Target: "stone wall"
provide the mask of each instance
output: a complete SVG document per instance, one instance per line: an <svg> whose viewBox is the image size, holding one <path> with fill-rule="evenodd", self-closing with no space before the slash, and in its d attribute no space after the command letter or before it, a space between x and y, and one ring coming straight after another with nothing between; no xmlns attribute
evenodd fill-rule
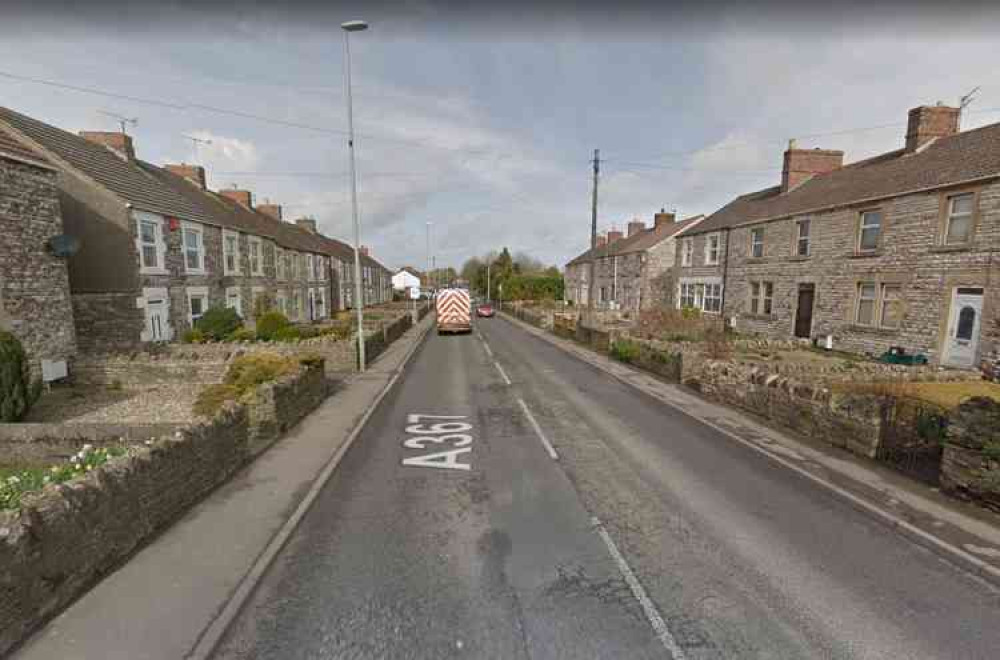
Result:
<svg viewBox="0 0 1000 660"><path fill-rule="evenodd" d="M68 458L79 451L86 444L104 446L122 443L137 444L175 432L182 425L176 424L150 424L136 425L105 423L79 424L49 423L18 423L14 424L0 424L0 447L4 461L11 464L44 467Z"/></svg>
<svg viewBox="0 0 1000 660"><path fill-rule="evenodd" d="M984 398L974 398L962 404L950 415L942 461L941 480L942 489L965 499L972 499L996 511L1000 511L1000 403Z"/></svg>
<svg viewBox="0 0 1000 660"><path fill-rule="evenodd" d="M103 354L82 354L76 363L72 375L74 383L85 385L119 385L129 388L141 388L173 383L186 383L196 386L221 383L230 359L240 353L231 345L224 351L205 351L203 346L187 345L165 345L154 350L131 353Z"/></svg>
<svg viewBox="0 0 1000 660"><path fill-rule="evenodd" d="M137 307L135 293L72 293L72 303L78 341L81 352L100 352L112 350L128 351L141 348L140 334L145 323L142 310Z"/></svg>
<svg viewBox="0 0 1000 660"><path fill-rule="evenodd" d="M328 382L325 376L323 365L303 366L298 372L273 383L267 383L258 387L248 405L249 438L251 454L255 455L267 448L271 443L319 406L328 395Z"/></svg>
<svg viewBox="0 0 1000 660"><path fill-rule="evenodd" d="M53 255L47 248L48 240L64 233L55 171L23 163L0 156L0 329L10 330L24 345L34 375L41 375L41 360L69 360L76 354L76 342L66 260Z"/></svg>

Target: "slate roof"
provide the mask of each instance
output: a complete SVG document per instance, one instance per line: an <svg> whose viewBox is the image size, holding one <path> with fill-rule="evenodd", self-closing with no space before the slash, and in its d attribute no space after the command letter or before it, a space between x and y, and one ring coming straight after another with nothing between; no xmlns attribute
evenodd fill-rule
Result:
<svg viewBox="0 0 1000 660"><path fill-rule="evenodd" d="M48 166L48 161L42 154L20 142L0 128L0 156L9 156L20 161L27 161Z"/></svg>
<svg viewBox="0 0 1000 660"><path fill-rule="evenodd" d="M704 215L698 215L684 220L646 229L631 236L622 238L612 244L596 248L596 253L592 250L588 250L568 262L567 266L576 265L580 263L589 263L594 256L600 258L608 256L621 255L644 251L653 247L663 240L680 233L697 223Z"/></svg>
<svg viewBox="0 0 1000 660"><path fill-rule="evenodd" d="M690 232L699 234L733 226L798 214L826 208L885 198L992 176L1000 176L1000 122L938 139L918 152L908 154L902 149L889 152L814 177L783 195L779 185L740 196L711 215Z"/></svg>

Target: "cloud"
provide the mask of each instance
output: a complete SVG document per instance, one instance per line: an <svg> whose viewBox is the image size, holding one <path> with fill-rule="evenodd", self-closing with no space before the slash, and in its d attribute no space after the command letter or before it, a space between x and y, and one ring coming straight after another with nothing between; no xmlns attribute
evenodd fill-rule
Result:
<svg viewBox="0 0 1000 660"><path fill-rule="evenodd" d="M196 147L192 144L192 155L205 165L209 171L216 170L229 171L254 170L260 162L260 155L256 146L252 141L220 135L204 130L198 130L186 134L201 141Z"/></svg>

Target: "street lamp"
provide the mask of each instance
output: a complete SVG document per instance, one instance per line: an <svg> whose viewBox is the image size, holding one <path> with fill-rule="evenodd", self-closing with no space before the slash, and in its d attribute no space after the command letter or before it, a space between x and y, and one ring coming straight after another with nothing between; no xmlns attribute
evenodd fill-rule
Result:
<svg viewBox="0 0 1000 660"><path fill-rule="evenodd" d="M366 30L369 26L366 22L358 20L344 22L340 25L344 31L347 109L349 136L348 140L350 169L352 210L354 235L355 289L355 304L358 326L358 343L359 371L364 372L366 368L363 315L362 273L360 251L360 229L357 200L357 187L354 144L352 89L351 78L350 33Z"/></svg>
<svg viewBox="0 0 1000 660"><path fill-rule="evenodd" d="M430 240L431 227L433 223L427 220L426 225L426 284L429 291L431 288L431 263Z"/></svg>

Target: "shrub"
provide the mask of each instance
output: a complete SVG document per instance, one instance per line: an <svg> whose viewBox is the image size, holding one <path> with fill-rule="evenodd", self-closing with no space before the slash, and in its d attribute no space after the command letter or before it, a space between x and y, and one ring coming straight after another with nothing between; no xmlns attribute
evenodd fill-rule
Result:
<svg viewBox="0 0 1000 660"><path fill-rule="evenodd" d="M299 364L300 364L308 368L320 368L324 366L326 360L321 355L315 354L308 354L298 357Z"/></svg>
<svg viewBox="0 0 1000 660"><path fill-rule="evenodd" d="M41 382L31 383L29 363L21 342L13 335L0 330L0 422L14 422L22 420L41 393Z"/></svg>
<svg viewBox="0 0 1000 660"><path fill-rule="evenodd" d="M271 311L258 318L256 325L256 333L258 338L264 341L270 341L274 339L274 334L281 329L289 326L289 322L285 315L276 311Z"/></svg>
<svg viewBox="0 0 1000 660"><path fill-rule="evenodd" d="M211 418L226 402L238 400L263 383L274 381L296 370L299 364L292 359L269 353L257 353L238 357L233 360L228 368L223 384L209 385L200 392L193 409L196 415Z"/></svg>
<svg viewBox="0 0 1000 660"><path fill-rule="evenodd" d="M205 334L200 330L196 328L192 328L185 331L182 336L182 343L203 343L207 340Z"/></svg>
<svg viewBox="0 0 1000 660"><path fill-rule="evenodd" d="M206 338L216 341L221 341L237 330L242 326L242 320L236 310L231 308L216 306L208 309L195 323L194 328L202 332Z"/></svg>
<svg viewBox="0 0 1000 660"><path fill-rule="evenodd" d="M229 341L254 341L257 337L256 333L253 329L242 327L227 335L226 340Z"/></svg>
<svg viewBox="0 0 1000 660"><path fill-rule="evenodd" d="M262 292L255 298L252 311L254 319L259 319L276 308L275 307L275 301L273 295L268 292Z"/></svg>
<svg viewBox="0 0 1000 660"><path fill-rule="evenodd" d="M610 351L611 357L623 362L630 363L638 359L640 351L640 347L638 343L628 340L617 340L611 344Z"/></svg>
<svg viewBox="0 0 1000 660"><path fill-rule="evenodd" d="M292 325L288 325L278 329L273 333L272 338L275 341L281 341L283 342L294 341L302 338L302 333L300 329Z"/></svg>

